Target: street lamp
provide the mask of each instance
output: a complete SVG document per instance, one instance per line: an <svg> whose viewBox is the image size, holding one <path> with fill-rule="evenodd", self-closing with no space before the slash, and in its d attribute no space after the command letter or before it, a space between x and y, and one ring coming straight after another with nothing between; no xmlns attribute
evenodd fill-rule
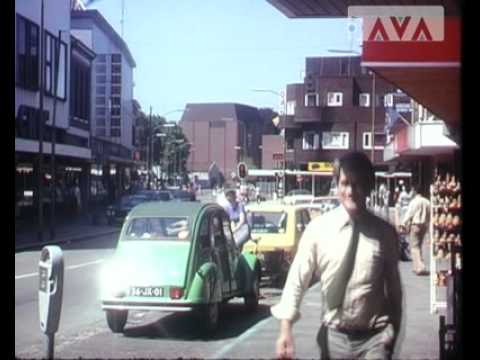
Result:
<svg viewBox="0 0 480 360"><path fill-rule="evenodd" d="M285 92L285 96L284 96L280 93L276 91L268 89L254 89L251 91L258 92L265 92L273 94L278 96L283 100L284 104L284 111L283 144L283 167L282 171L283 175L283 195L287 194L286 193L286 138L286 127L287 105L287 97Z"/></svg>

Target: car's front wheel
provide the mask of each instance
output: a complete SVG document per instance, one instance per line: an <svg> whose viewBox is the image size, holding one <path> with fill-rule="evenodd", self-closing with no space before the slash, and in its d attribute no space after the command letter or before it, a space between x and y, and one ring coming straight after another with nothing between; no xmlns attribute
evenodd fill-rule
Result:
<svg viewBox="0 0 480 360"><path fill-rule="evenodd" d="M252 312L256 311L258 307L259 300L260 294L260 277L257 271L254 275L254 277L253 282L251 290L244 298L245 306L247 311Z"/></svg>
<svg viewBox="0 0 480 360"><path fill-rule="evenodd" d="M126 324L128 316L128 310L106 310L106 315L107 323L109 327L113 333L122 333Z"/></svg>
<svg viewBox="0 0 480 360"><path fill-rule="evenodd" d="M212 333L216 331L218 327L219 319L219 306L218 302L211 302L213 303L206 304L204 307L202 315L203 315L203 320L206 332Z"/></svg>

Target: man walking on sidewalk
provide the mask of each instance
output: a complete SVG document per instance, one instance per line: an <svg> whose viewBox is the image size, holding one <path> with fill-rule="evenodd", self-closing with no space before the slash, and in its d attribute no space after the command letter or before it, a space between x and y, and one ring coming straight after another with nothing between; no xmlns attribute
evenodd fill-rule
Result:
<svg viewBox="0 0 480 360"><path fill-rule="evenodd" d="M390 359L399 332L402 313L402 293L398 265L399 258L398 237L395 228L385 221L368 211L366 207L366 197L374 186L374 172L372 164L364 153L354 152L341 157L335 168L335 179L338 185L337 192L342 205L331 211L312 220L305 231L300 242L298 251L290 269L282 295L280 303L271 308L272 315L280 320L280 332L276 345L276 353L279 358L294 358L294 344L292 332L293 323L300 318L299 306L304 294L310 284L313 275L320 280L322 299L322 312L319 324L320 328L317 337L322 359L350 359L355 358Z"/></svg>
<svg viewBox="0 0 480 360"><path fill-rule="evenodd" d="M416 194L411 202L410 202L404 217L401 223L402 230L407 231L404 229L410 229L409 233L411 252L413 263L413 271L420 276L429 274L424 263L422 253L422 247L424 238L427 231L430 218L430 204L429 200L422 196L418 189L414 189Z"/></svg>

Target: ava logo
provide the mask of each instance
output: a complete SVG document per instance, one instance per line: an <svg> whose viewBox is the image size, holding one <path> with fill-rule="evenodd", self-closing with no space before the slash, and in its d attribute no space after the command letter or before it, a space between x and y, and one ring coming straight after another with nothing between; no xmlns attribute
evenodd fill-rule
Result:
<svg viewBox="0 0 480 360"><path fill-rule="evenodd" d="M377 41L392 42L422 42L444 41L444 20L443 7L439 6L351 6L348 12L349 16L362 18L363 24L363 40L367 42Z"/></svg>

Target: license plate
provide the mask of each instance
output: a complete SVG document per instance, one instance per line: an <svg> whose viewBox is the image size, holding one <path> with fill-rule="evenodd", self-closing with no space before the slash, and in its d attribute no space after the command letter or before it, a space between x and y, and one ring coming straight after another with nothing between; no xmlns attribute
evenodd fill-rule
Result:
<svg viewBox="0 0 480 360"><path fill-rule="evenodd" d="M134 296L153 297L162 297L163 295L163 288L159 287L131 287L130 290L130 296Z"/></svg>

